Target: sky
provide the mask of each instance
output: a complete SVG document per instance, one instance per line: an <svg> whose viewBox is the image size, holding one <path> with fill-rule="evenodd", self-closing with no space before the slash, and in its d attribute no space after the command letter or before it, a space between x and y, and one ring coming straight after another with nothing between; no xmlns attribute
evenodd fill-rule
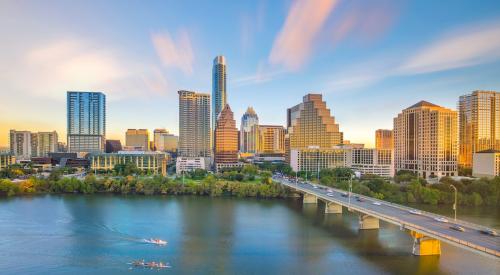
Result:
<svg viewBox="0 0 500 275"><path fill-rule="evenodd" d="M321 93L347 140L373 146L374 130L382 128L391 129L393 118L403 109L421 100L456 109L458 97L474 90L500 90L500 1L492 0L472 1L394 0L367 1L357 0L292 0L219 1L215 0L153 1L56 1L0 0L0 146L8 144L8 129L39 131L58 131L60 141L66 141L66 91L100 91L107 95L107 139L123 139L127 128L164 128L178 134L178 89L211 93L211 74L213 58L218 55L226 55L228 102L235 114L237 125L248 106L253 106L262 124L286 124L286 109L299 103L306 93Z"/></svg>

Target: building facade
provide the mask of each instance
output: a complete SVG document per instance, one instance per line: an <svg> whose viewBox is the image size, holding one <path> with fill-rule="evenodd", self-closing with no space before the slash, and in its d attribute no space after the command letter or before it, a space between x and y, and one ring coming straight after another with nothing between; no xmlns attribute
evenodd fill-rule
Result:
<svg viewBox="0 0 500 275"><path fill-rule="evenodd" d="M126 142L125 146L129 147L142 148L140 151L148 151L150 146L149 145L150 140L149 139L149 131L146 129L129 129L126 131L125 138Z"/></svg>
<svg viewBox="0 0 500 275"><path fill-rule="evenodd" d="M67 144L69 152L104 152L105 146L106 124L106 99L104 94L99 92L83 92L67 91Z"/></svg>
<svg viewBox="0 0 500 275"><path fill-rule="evenodd" d="M326 168L332 168L347 167L347 150L338 148L323 149L315 148L311 148L307 149L292 149L290 153L290 165L293 171L299 172L301 171L311 173L317 173Z"/></svg>
<svg viewBox="0 0 500 275"><path fill-rule="evenodd" d="M115 153L121 151L122 151L122 147L121 142L120 140L106 140L105 152L108 153Z"/></svg>
<svg viewBox="0 0 500 275"><path fill-rule="evenodd" d="M178 155L184 157L211 157L211 144L210 115L210 95L198 93L182 90L178 92L179 96L179 132Z"/></svg>
<svg viewBox="0 0 500 275"><path fill-rule="evenodd" d="M36 146L32 147L32 156L41 157L47 157L49 153L56 152L58 152L59 148L58 143L58 135L56 131L51 131L53 132L39 132L34 135L32 135L32 143L33 145L33 140L36 140Z"/></svg>
<svg viewBox="0 0 500 275"><path fill-rule="evenodd" d="M259 125L259 129L258 154L285 154L285 134L286 132L284 127L280 125Z"/></svg>
<svg viewBox="0 0 500 275"><path fill-rule="evenodd" d="M10 130L9 137L10 153L18 159L21 160L27 160L31 158L32 154L32 145L31 136L32 136L30 131L22 131Z"/></svg>
<svg viewBox="0 0 500 275"><path fill-rule="evenodd" d="M347 156L346 166L350 168L355 171L360 172L361 175L365 175L370 174L388 178L394 176L393 161L393 157L392 150L388 149L364 148L354 148L350 149L347 149L346 158Z"/></svg>
<svg viewBox="0 0 500 275"><path fill-rule="evenodd" d="M423 178L432 177L457 176L458 140L458 133L457 112L425 101L422 101L402 111L394 120L394 154L395 172L402 170L408 170L416 173Z"/></svg>
<svg viewBox="0 0 500 275"><path fill-rule="evenodd" d="M0 153L0 170L4 169L11 165L16 163L16 157L10 153Z"/></svg>
<svg viewBox="0 0 500 275"><path fill-rule="evenodd" d="M240 138L240 152L245 153L249 153L253 154L257 153L259 144L259 120L257 115L252 107L248 107L246 111L243 115L241 119L240 132L239 136Z"/></svg>
<svg viewBox="0 0 500 275"><path fill-rule="evenodd" d="M484 150L486 151L475 152L473 158L473 164L472 175L475 177L484 177L491 178L495 177L500 176L500 151L496 150Z"/></svg>
<svg viewBox="0 0 500 275"><path fill-rule="evenodd" d="M155 150L159 151L176 152L177 152L178 142L178 136L169 133L167 130L163 129L155 129L154 132L154 144Z"/></svg>
<svg viewBox="0 0 500 275"><path fill-rule="evenodd" d="M216 125L218 116L219 114L227 103L227 94L226 85L227 73L226 60L224 56L216 56L213 62L212 75L212 130L214 130Z"/></svg>
<svg viewBox="0 0 500 275"><path fill-rule="evenodd" d="M134 163L138 169L155 174L159 174L166 175L166 167L168 160L168 154L159 152L129 151L122 151L115 153L94 153L89 156L90 164L90 168L95 171L110 171L114 169L116 165L121 164Z"/></svg>
<svg viewBox="0 0 500 275"><path fill-rule="evenodd" d="M218 117L216 126L215 131L215 162L216 166L218 166L238 163L238 131L236 127L236 123L234 119L233 113L229 105L227 103L221 112Z"/></svg>
<svg viewBox="0 0 500 275"><path fill-rule="evenodd" d="M288 147L286 151L287 162L290 162L290 152L293 150L304 150L305 154L309 154L307 150L312 146L324 150L329 150L338 145L343 143L343 134L339 129L339 125L335 122L335 118L331 116L330 111L323 100L321 94L308 94L303 97L303 102L287 110L287 123L288 131L285 143Z"/></svg>
<svg viewBox="0 0 500 275"><path fill-rule="evenodd" d="M378 149L382 149L393 150L394 148L393 135L393 130L379 129L375 131L375 148Z"/></svg>
<svg viewBox="0 0 500 275"><path fill-rule="evenodd" d="M176 160L176 174L181 174L185 172L190 172L195 170L198 169L208 170L210 167L210 161L208 158L200 157L178 157Z"/></svg>
<svg viewBox="0 0 500 275"><path fill-rule="evenodd" d="M458 105L459 117L459 166L467 168L472 168L473 164L473 156L475 152L487 150L500 150L500 93L493 91L474 91L471 94L460 96Z"/></svg>

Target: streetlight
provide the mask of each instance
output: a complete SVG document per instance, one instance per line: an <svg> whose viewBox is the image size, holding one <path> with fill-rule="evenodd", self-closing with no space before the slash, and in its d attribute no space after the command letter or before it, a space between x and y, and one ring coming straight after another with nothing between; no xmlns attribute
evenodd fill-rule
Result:
<svg viewBox="0 0 500 275"><path fill-rule="evenodd" d="M351 195L352 191L352 175L350 175L349 178L349 189L348 200L348 204L350 208Z"/></svg>
<svg viewBox="0 0 500 275"><path fill-rule="evenodd" d="M450 184L450 189L451 187L454 191L455 196L454 197L454 202L453 206L454 214L454 220L456 224L457 214L457 192L458 192L456 187L454 185Z"/></svg>

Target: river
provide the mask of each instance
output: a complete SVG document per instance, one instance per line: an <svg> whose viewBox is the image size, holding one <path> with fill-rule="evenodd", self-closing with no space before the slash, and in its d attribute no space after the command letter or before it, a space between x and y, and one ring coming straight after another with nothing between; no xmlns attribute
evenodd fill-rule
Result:
<svg viewBox="0 0 500 275"><path fill-rule="evenodd" d="M322 214L322 205L304 205L298 200L265 200L232 198L136 196L82 195L47 195L41 196L0 199L0 274L138 274L142 273L225 274L500 274L499 260L486 257L443 243L441 256L416 257L411 254L412 240L408 233L400 231L399 227L382 222L379 230L357 231L357 215L344 210L344 215ZM494 227L499 225L500 215L498 209L484 211L459 208L459 218L482 223ZM127 263L138 259L167 262L173 267L162 271L134 268ZM142 239L156 237L168 240L168 245L161 247L145 243ZM436 208L441 211L450 211L443 208Z"/></svg>

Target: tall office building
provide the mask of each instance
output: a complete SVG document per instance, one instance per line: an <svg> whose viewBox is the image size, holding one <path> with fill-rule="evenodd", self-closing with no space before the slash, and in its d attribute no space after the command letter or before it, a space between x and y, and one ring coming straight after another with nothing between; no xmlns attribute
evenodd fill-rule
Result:
<svg viewBox="0 0 500 275"><path fill-rule="evenodd" d="M99 92L83 92L67 91L67 140L68 152L103 152L105 148L106 122L106 99L104 94Z"/></svg>
<svg viewBox="0 0 500 275"><path fill-rule="evenodd" d="M474 153L487 150L500 150L500 93L493 91L473 91L471 94L460 96L458 105L459 113L459 165L463 167L472 168L473 164L473 157Z"/></svg>
<svg viewBox="0 0 500 275"><path fill-rule="evenodd" d="M10 153L18 159L23 160L31 159L32 153L31 131L22 131L10 130L9 140L10 148Z"/></svg>
<svg viewBox="0 0 500 275"><path fill-rule="evenodd" d="M59 151L58 140L58 135L56 131L50 132L39 132L35 134L32 134L32 155L39 157L47 157L49 153L57 152ZM36 140L36 145L34 146L33 141Z"/></svg>
<svg viewBox="0 0 500 275"><path fill-rule="evenodd" d="M126 146L130 148L135 148L139 149L143 151L149 151L149 131L146 129L128 129L126 132Z"/></svg>
<svg viewBox="0 0 500 275"><path fill-rule="evenodd" d="M395 171L406 170L418 173L418 175L425 178L430 177L457 176L458 134L457 112L425 101L422 101L405 109L394 119L394 155Z"/></svg>
<svg viewBox="0 0 500 275"><path fill-rule="evenodd" d="M376 149L393 150L394 146L393 139L393 132L392 130L378 129L375 133L375 147Z"/></svg>
<svg viewBox="0 0 500 275"><path fill-rule="evenodd" d="M211 157L210 138L210 95L189 91L181 90L178 91L179 97L179 134L178 155L182 157Z"/></svg>
<svg viewBox="0 0 500 275"><path fill-rule="evenodd" d="M169 133L166 129L155 129L154 132L154 140L155 150L160 151L164 151L175 152L177 151L178 143L178 137L174 135Z"/></svg>
<svg viewBox="0 0 500 275"><path fill-rule="evenodd" d="M243 115L241 119L240 134L239 133L240 139L240 152L245 153L251 153L255 154L258 150L259 132L258 134L259 126L259 120L257 115L252 107L248 107L246 112Z"/></svg>
<svg viewBox="0 0 500 275"><path fill-rule="evenodd" d="M280 125L259 125L259 131L258 154L285 154L285 128Z"/></svg>
<svg viewBox="0 0 500 275"><path fill-rule="evenodd" d="M238 131L236 127L236 123L234 119L232 110L227 103L218 117L218 118L215 130L215 162L217 166L229 164L236 164L238 161Z"/></svg>
<svg viewBox="0 0 500 275"><path fill-rule="evenodd" d="M219 114L227 103L226 68L226 61L224 56L218 56L213 60L212 77L212 129L214 131L217 120Z"/></svg>

